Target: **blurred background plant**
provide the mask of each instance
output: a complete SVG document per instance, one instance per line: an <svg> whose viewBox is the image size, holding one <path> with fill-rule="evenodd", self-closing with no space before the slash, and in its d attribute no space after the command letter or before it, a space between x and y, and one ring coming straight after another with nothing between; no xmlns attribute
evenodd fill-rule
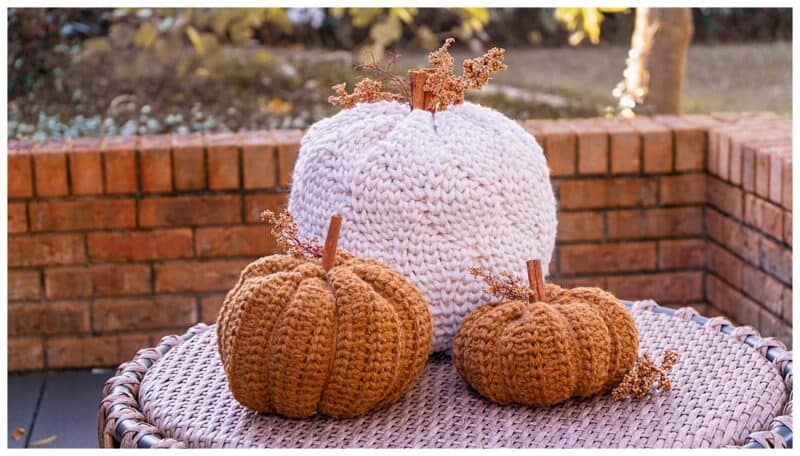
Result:
<svg viewBox="0 0 800 456"><path fill-rule="evenodd" d="M652 112L629 77L631 63L639 54L629 50L641 11L622 8L248 8L226 9L130 8L108 9L60 8L9 8L8 13L9 52L8 57L9 137L51 137L303 127L337 111L326 102L332 84L357 78L353 66L373 58L380 60L387 51L403 53L396 69L400 72L423 63L427 54L449 36L457 38L456 60L474 55L493 45L506 47L510 70L497 76L485 90L470 97L516 118L621 115ZM766 109L791 113L791 9L696 8L687 14L692 45L688 53L682 111ZM736 71L746 64L748 72Z"/></svg>

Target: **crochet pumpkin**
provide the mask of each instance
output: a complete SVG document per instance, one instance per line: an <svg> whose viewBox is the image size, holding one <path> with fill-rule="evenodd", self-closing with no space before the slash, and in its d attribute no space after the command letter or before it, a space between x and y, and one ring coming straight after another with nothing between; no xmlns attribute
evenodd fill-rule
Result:
<svg viewBox="0 0 800 456"><path fill-rule="evenodd" d="M462 75L454 75L449 39L443 48L430 55L431 68L410 70L408 81L396 76L387 77L397 92L383 92L384 82L366 79L358 83L350 95L341 84L332 100L348 108L311 126L303 136L293 174L289 208L295 216L301 235L321 236L325 229L324 221L333 213L341 213L349 222L340 242L342 247L360 256L379 259L406 277L420 289L430 304L434 324L432 351L448 350L463 316L489 299L464 265L476 264L489 270L505 269L510 265L523 265L528 258L541 258L545 274L551 258L556 236L556 206L546 159L536 139L513 120L489 108L463 101L464 90L481 88L493 72L506 67L501 62L504 50L493 49L483 57L464 61ZM385 68L377 73L387 75Z"/></svg>
<svg viewBox="0 0 800 456"><path fill-rule="evenodd" d="M431 338L431 319L427 304L421 293L402 276L380 262L358 258L336 248L341 217L333 216L323 251L312 241L300 241L288 213L277 219L276 230L289 254L263 257L246 266L233 289L228 292L219 314L217 330L219 352L233 397L243 405L259 412L273 412L287 417L304 418L317 413L337 418L354 417L391 403L405 393L420 375L428 356Z"/></svg>
<svg viewBox="0 0 800 456"><path fill-rule="evenodd" d="M631 315L613 295L598 288L587 287L564 289L552 284L544 284L539 262L529 262L529 279L532 290L524 290L510 274L505 274L506 282L489 277L487 291L506 296L501 301L482 305L464 319L454 339L453 359L460 376L484 397L499 404L517 403L537 407L549 407L573 397L586 397L609 391L621 382L637 360L638 348L638 334ZM481 270L474 270L475 275L482 275Z"/></svg>

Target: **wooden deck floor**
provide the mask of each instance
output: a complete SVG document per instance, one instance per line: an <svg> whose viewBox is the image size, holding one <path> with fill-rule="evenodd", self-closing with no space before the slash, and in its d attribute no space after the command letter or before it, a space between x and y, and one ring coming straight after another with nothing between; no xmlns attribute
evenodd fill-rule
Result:
<svg viewBox="0 0 800 456"><path fill-rule="evenodd" d="M33 447L54 448L97 448L97 413L103 385L113 374L113 370L78 370L25 374L8 374L8 448L29 448ZM24 430L24 435L19 435L18 429ZM15 433L19 438L14 440Z"/></svg>

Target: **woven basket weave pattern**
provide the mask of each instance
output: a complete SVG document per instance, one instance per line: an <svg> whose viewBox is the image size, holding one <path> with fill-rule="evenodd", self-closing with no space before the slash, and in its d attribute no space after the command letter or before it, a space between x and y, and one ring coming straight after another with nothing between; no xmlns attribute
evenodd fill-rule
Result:
<svg viewBox="0 0 800 456"><path fill-rule="evenodd" d="M723 318L708 319L703 326L691 322L697 313L688 308L673 312L657 307L651 301L636 303L633 310L643 350L657 352L668 346L681 352L681 359L673 373L674 391L668 394L653 394L641 400L612 401L607 395L585 400L572 400L548 410L492 405L473 392L459 379L449 358L439 356L431 358L420 380L399 403L357 419L335 420L319 417L308 420L288 420L245 410L230 397L216 352L214 327L183 343L177 338L166 341L175 347L147 370L151 360L161 358L159 350L142 350L134 362L121 366L120 375L108 380L100 413L101 433L107 446L112 435L121 446L162 446L361 447L686 447L751 446L784 447L791 438L791 353L783 350L780 342L770 338L754 339L755 331L748 327L734 328Z"/></svg>

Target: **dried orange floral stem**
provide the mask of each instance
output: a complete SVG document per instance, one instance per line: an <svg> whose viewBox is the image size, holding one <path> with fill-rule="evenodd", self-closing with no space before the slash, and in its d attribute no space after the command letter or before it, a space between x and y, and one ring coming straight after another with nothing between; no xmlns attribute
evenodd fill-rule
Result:
<svg viewBox="0 0 800 456"><path fill-rule="evenodd" d="M287 254L300 258L322 258L323 250L319 244L319 239L315 237L304 239L300 239L297 225L291 213L287 209L278 214L270 210L266 210L261 213L261 221L272 225L271 233L274 237L279 248Z"/></svg>
<svg viewBox="0 0 800 456"><path fill-rule="evenodd" d="M671 349L665 349L662 361L660 365L656 365L647 352L640 357L623 379L621 383L612 391L612 399L618 401L630 396L634 398L641 398L648 394L654 387L663 392L667 392L671 391L672 387L671 381L668 375L679 359L678 353Z"/></svg>

